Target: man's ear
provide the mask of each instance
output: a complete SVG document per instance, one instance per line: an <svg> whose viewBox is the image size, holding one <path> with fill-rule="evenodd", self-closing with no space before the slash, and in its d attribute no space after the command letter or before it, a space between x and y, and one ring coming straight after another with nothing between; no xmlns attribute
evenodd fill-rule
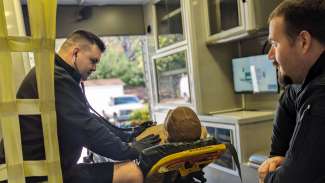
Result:
<svg viewBox="0 0 325 183"><path fill-rule="evenodd" d="M72 55L75 57L77 57L77 55L80 50L79 48L74 48L72 52Z"/></svg>
<svg viewBox="0 0 325 183"><path fill-rule="evenodd" d="M307 31L301 31L299 34L299 46L301 47L303 55L304 54L306 54L309 50L311 47L312 42L312 38L311 34Z"/></svg>

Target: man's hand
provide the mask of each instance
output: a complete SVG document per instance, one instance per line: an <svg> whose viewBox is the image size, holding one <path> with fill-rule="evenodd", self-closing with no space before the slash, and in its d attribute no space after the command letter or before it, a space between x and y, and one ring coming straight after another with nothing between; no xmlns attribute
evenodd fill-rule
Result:
<svg viewBox="0 0 325 183"><path fill-rule="evenodd" d="M276 157L269 158L262 163L258 170L259 178L259 183L264 183L264 180L266 176L269 172L275 171L279 166L281 166L285 159L283 156L274 156Z"/></svg>

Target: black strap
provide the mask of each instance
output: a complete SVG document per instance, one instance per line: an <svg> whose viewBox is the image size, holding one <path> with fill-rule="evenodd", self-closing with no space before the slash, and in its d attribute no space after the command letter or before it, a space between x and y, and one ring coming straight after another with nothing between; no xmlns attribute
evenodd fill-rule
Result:
<svg viewBox="0 0 325 183"><path fill-rule="evenodd" d="M228 143L225 144L227 148L231 154L235 162L236 166L238 170L238 173L239 175L242 183L242 176L241 171L240 164L237 152L235 148L232 144Z"/></svg>
<svg viewBox="0 0 325 183"><path fill-rule="evenodd" d="M135 128L119 128L112 124L105 118L100 114L92 107L88 101L86 96L85 93L85 87L83 82L80 82L82 90L82 92L84 96L86 103L87 107L97 116L107 124L114 128L124 131L130 132L135 130L133 129Z"/></svg>

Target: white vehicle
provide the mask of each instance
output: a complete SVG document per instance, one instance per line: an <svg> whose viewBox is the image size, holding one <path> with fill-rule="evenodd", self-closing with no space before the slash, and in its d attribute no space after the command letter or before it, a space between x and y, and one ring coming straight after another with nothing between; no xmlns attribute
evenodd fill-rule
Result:
<svg viewBox="0 0 325 183"><path fill-rule="evenodd" d="M132 112L136 110L142 109L145 107L144 105L137 96L133 95L121 95L123 96L119 96L111 97L111 98L109 102L109 107L103 110L103 112L104 116L111 119L111 120L118 121L125 121L130 119L131 115Z"/></svg>

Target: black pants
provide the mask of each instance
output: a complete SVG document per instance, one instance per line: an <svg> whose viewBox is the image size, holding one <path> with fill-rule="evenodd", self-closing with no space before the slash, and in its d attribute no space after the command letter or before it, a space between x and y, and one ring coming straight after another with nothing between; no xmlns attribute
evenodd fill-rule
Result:
<svg viewBox="0 0 325 183"><path fill-rule="evenodd" d="M115 163L110 162L107 162L103 163L83 164L79 164L72 168L68 171L64 171L63 174L64 179L64 183L112 183L113 178L114 164ZM39 182L47 181L47 177L29 177L27 178L26 179L26 183L41 183ZM7 181L0 181L0 183L7 183Z"/></svg>
<svg viewBox="0 0 325 183"><path fill-rule="evenodd" d="M109 162L106 162L102 163L83 164L79 164L74 167L68 171L64 173L64 183L112 183L113 178L114 164L115 163Z"/></svg>

